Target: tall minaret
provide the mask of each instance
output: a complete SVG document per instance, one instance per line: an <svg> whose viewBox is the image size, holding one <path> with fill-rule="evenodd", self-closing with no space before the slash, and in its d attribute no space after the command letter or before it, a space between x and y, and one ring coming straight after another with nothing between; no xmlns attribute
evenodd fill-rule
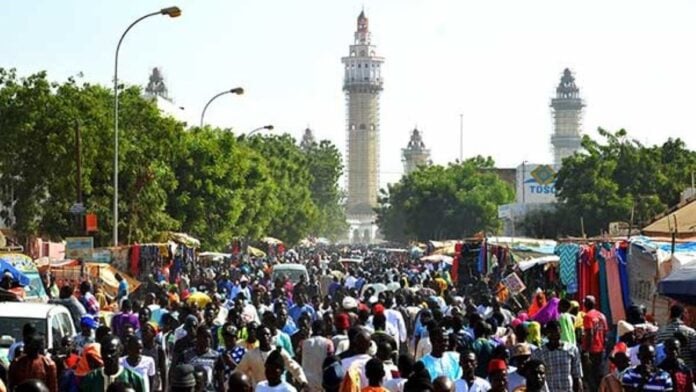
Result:
<svg viewBox="0 0 696 392"><path fill-rule="evenodd" d="M418 129L414 129L411 134L410 140L406 148L402 149L402 160L404 164L404 174L407 175L416 170L420 166L426 165L430 163L430 150L426 148L420 132Z"/></svg>
<svg viewBox="0 0 696 392"><path fill-rule="evenodd" d="M376 47L371 44L371 36L368 26L368 19L362 11L357 20L357 30L354 35L354 42L349 49L349 56L341 58L345 68L343 89L346 93L347 107L347 157L346 161L347 179L347 201L346 210L349 221L360 222L360 237L367 237L366 227L373 224L375 217L373 208L377 206L379 181L379 97L383 84L381 69L384 58L376 56ZM370 241L374 237L374 229L370 237Z"/></svg>
<svg viewBox="0 0 696 392"><path fill-rule="evenodd" d="M575 83L575 79L570 70L566 67L556 90L556 97L551 100L551 105L554 117L554 133L551 138L551 143L554 150L554 165L561 165L563 158L570 156L581 148L581 140L580 131L582 112L584 105L584 101L580 98L579 89Z"/></svg>

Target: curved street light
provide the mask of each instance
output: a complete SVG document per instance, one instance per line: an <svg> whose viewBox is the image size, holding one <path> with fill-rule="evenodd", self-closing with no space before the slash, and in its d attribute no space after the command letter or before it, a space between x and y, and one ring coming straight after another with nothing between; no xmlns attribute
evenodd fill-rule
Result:
<svg viewBox="0 0 696 392"><path fill-rule="evenodd" d="M206 111L208 107L214 100L223 95L228 94L233 94L240 95L244 94L244 89L240 87L239 87L228 90L227 90L217 94L210 99L205 106L201 114L200 127L202 128L204 124L204 118Z"/></svg>
<svg viewBox="0 0 696 392"><path fill-rule="evenodd" d="M253 130L246 134L248 135L245 136L249 137L255 133L259 131L265 130L269 130L269 131L274 129L274 126L272 125L266 125L261 127L260 127Z"/></svg>
<svg viewBox="0 0 696 392"><path fill-rule="evenodd" d="M119 154L119 145L118 110L119 106L118 97L118 63L120 47L125 37L134 25L147 18L159 15L166 15L172 18L177 17L181 15L181 9L175 6L171 6L145 15L137 19L128 26L121 36L118 42L115 54L114 69L114 149L114 185L113 226L113 236L114 246L118 246L118 184L119 162L118 156Z"/></svg>

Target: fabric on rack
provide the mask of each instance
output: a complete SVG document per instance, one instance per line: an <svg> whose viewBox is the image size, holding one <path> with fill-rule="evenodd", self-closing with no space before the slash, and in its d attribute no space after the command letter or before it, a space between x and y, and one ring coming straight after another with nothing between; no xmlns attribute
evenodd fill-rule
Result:
<svg viewBox="0 0 696 392"><path fill-rule="evenodd" d="M612 321L611 309L609 303L609 288L607 278L606 264L606 260L602 252L604 248L604 244L600 244L596 246L596 251L595 253L597 262L599 266L599 279L600 297L598 298L599 302L600 310L605 316L607 320Z"/></svg>
<svg viewBox="0 0 696 392"><path fill-rule="evenodd" d="M617 248L611 244L606 244L602 247L601 252L606 261L607 281L607 285L611 288L608 292L610 309L611 309L611 322L615 325L621 320L625 320L626 316L623 298L623 284L621 280L619 269L619 261L617 255Z"/></svg>
<svg viewBox="0 0 696 392"><path fill-rule="evenodd" d="M554 253L560 257L560 275L561 281L566 287L567 294L575 294L578 290L577 267L578 254L580 249L579 245L575 244L559 244L556 248Z"/></svg>
<svg viewBox="0 0 696 392"><path fill-rule="evenodd" d="M136 244L131 246L130 253L130 263L129 268L131 276L139 277L139 273L140 269L139 267L140 263L141 249L140 245Z"/></svg>
<svg viewBox="0 0 696 392"><path fill-rule="evenodd" d="M486 275L485 267L486 265L487 254L487 250L488 248L485 240L484 240L481 245L477 262L477 269L480 274L485 275Z"/></svg>
<svg viewBox="0 0 696 392"><path fill-rule="evenodd" d="M177 280L184 266L184 255L182 247L177 247L173 260L173 262L170 268L170 283L176 283Z"/></svg>
<svg viewBox="0 0 696 392"><path fill-rule="evenodd" d="M580 295L579 299L583 299L590 294L596 298L600 298L599 281L599 265L595 257L595 249L594 245L585 245L581 246L580 261Z"/></svg>
<svg viewBox="0 0 696 392"><path fill-rule="evenodd" d="M630 308L631 304L630 290L628 273L627 262L628 249L629 243L626 241L622 241L617 248L617 252L616 253L621 284L621 290L624 309Z"/></svg>

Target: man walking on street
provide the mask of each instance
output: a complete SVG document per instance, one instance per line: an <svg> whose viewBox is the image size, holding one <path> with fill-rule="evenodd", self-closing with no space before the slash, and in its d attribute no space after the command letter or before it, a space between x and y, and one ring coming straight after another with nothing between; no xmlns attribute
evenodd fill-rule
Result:
<svg viewBox="0 0 696 392"><path fill-rule="evenodd" d="M583 357L586 368L587 381L591 391L597 391L602 378L605 373L603 356L605 349L606 336L608 329L606 318L601 312L595 309L596 305L596 299L592 296L587 296L584 301L586 312L583 318L583 329L584 333L583 342Z"/></svg>

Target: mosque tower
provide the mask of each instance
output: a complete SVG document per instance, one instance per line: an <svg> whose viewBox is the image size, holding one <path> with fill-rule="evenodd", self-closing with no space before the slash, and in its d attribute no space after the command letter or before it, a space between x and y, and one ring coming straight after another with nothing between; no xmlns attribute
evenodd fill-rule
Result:
<svg viewBox="0 0 696 392"><path fill-rule="evenodd" d="M551 100L551 106L554 118L554 133L551 138L551 142L554 152L554 164L560 166L563 159L573 154L581 148L581 120L584 103L580 96L579 89L575 83L575 78L567 67L563 72L560 82L556 90L556 97Z"/></svg>
<svg viewBox="0 0 696 392"><path fill-rule="evenodd" d="M357 18L357 30L354 34L354 42L349 48L349 56L341 58L344 65L344 77L343 90L346 94L347 108L347 158L345 164L347 172L347 194L346 213L351 229L350 237L353 242L362 242L367 243L373 241L376 233L374 208L377 206L379 186L379 99L383 86L381 69L384 59L376 55L376 47L372 44L368 21L363 10Z"/></svg>
<svg viewBox="0 0 696 392"><path fill-rule="evenodd" d="M426 165L430 163L430 150L426 148L422 139L422 135L418 129L414 129L411 134L410 140L406 148L402 149L402 161L404 164L404 174L407 175L416 170L418 166Z"/></svg>

